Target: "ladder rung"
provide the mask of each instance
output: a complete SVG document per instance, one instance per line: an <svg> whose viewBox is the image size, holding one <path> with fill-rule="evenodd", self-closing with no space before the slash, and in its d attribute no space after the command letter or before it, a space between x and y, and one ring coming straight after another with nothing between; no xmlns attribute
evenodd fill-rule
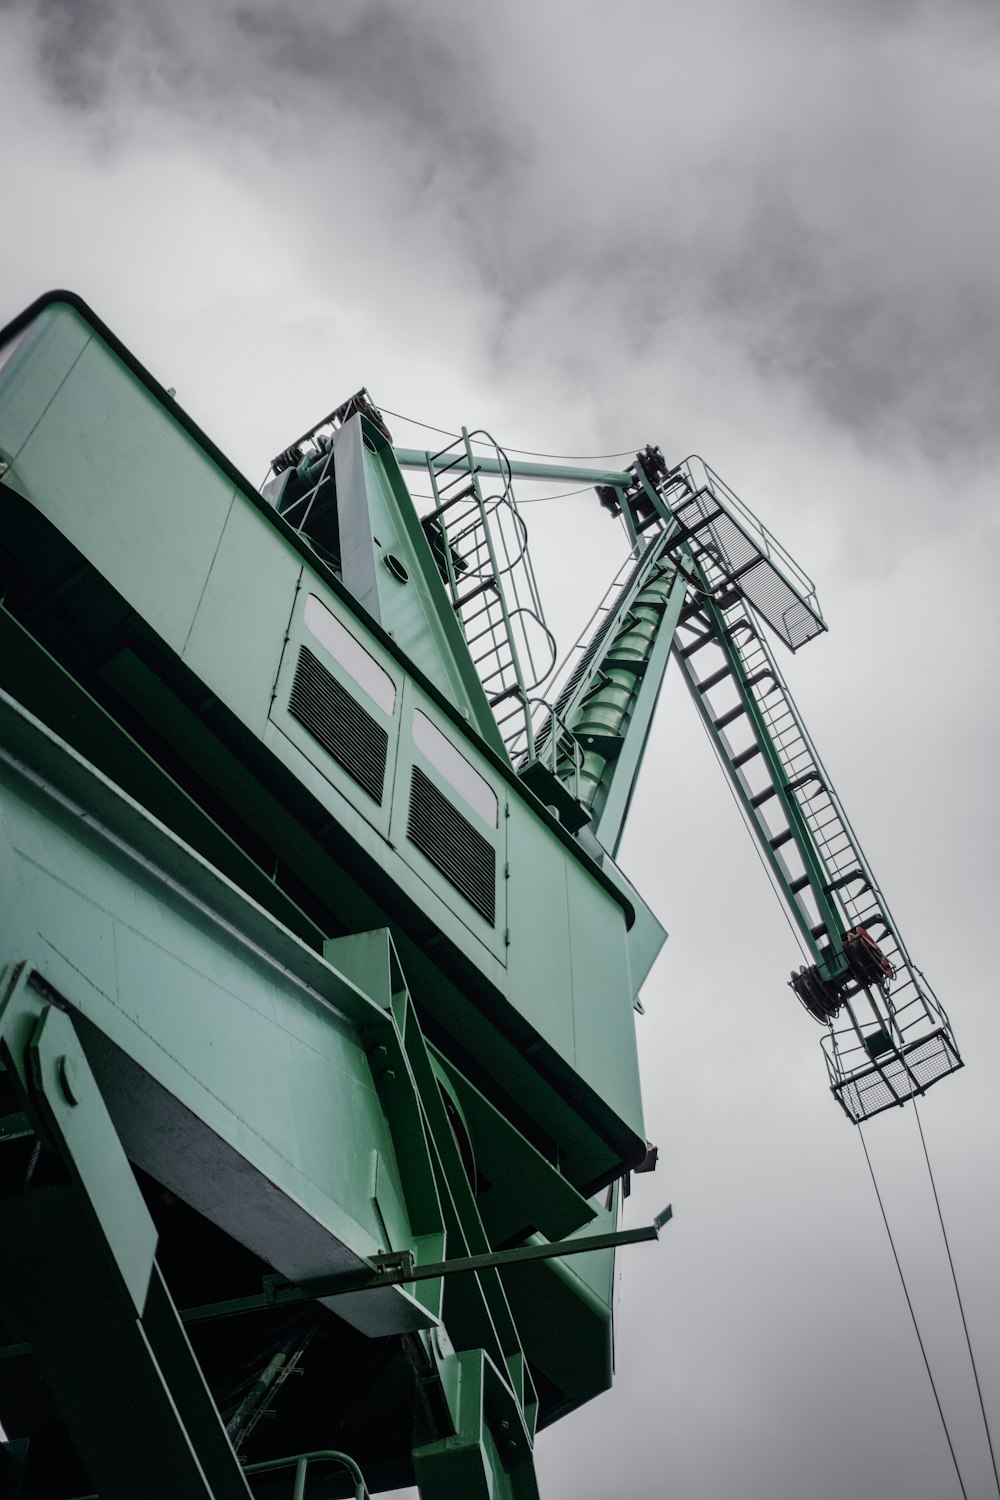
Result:
<svg viewBox="0 0 1000 1500"><path fill-rule="evenodd" d="M696 684L696 691L702 695L731 675L731 671L730 666L726 665L707 678L701 681Z"/></svg>
<svg viewBox="0 0 1000 1500"><path fill-rule="evenodd" d="M486 580L471 590L465 595L455 601L455 608L457 612L462 609L475 598L490 589L496 589L496 581L491 578Z"/></svg>
<svg viewBox="0 0 1000 1500"><path fill-rule="evenodd" d="M857 881L861 882L861 887L857 895L859 896L865 892L871 892L871 883L864 871L860 868L855 868L826 885L824 889L827 895Z"/></svg>
<svg viewBox="0 0 1000 1500"><path fill-rule="evenodd" d="M796 895L810 884L810 878L808 874L804 874L789 884L789 889L791 894Z"/></svg>
<svg viewBox="0 0 1000 1500"><path fill-rule="evenodd" d="M494 601L486 600L481 607L467 614L458 611L459 617L466 635L467 645L472 643L468 631L481 620L486 620L483 628L474 637L477 641L489 632L500 630L502 623L502 613L492 608Z"/></svg>
<svg viewBox="0 0 1000 1500"><path fill-rule="evenodd" d="M681 650L680 655L685 660L699 650L706 644L717 641L717 637L714 631L709 628L704 634L698 637L692 643ZM686 624L689 619L702 615L702 623L704 619L700 605L694 604L685 607L681 614L680 623Z"/></svg>
<svg viewBox="0 0 1000 1500"><path fill-rule="evenodd" d="M756 795L751 799L751 807L758 808L771 798L777 794L778 789L776 785L772 785L767 788Z"/></svg>
<svg viewBox="0 0 1000 1500"><path fill-rule="evenodd" d="M813 780L817 781L821 789L825 791L826 787L824 782L818 771L814 769L811 769L797 776L787 784L787 790L794 791L798 790Z"/></svg>
<svg viewBox="0 0 1000 1500"><path fill-rule="evenodd" d="M734 757L731 762L734 768L740 768L755 756L761 753L761 749L760 745L755 743Z"/></svg>
<svg viewBox="0 0 1000 1500"><path fill-rule="evenodd" d="M464 455L452 463L436 471L437 474L444 473L455 467L460 463L466 464L466 470L457 474L445 485L438 487L438 494L444 494L452 487L480 471L478 465L469 471L467 464L467 460ZM474 494L474 487L470 485L470 489ZM453 500L459 497L452 497Z"/></svg>
<svg viewBox="0 0 1000 1500"><path fill-rule="evenodd" d="M742 703L713 721L714 726L717 731L722 729L746 712L746 707Z"/></svg>
<svg viewBox="0 0 1000 1500"><path fill-rule="evenodd" d="M768 841L771 849L775 851L791 840L794 836L790 827L784 830Z"/></svg>
<svg viewBox="0 0 1000 1500"><path fill-rule="evenodd" d="M436 474L445 473L460 463L467 463L467 453L463 450L459 450L449 462L445 464L438 465L437 460L444 457L452 445L432 455L432 463Z"/></svg>

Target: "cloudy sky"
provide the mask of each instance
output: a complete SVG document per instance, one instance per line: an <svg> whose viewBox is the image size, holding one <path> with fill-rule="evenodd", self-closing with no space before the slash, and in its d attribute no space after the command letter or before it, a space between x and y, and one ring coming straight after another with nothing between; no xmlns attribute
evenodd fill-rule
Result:
<svg viewBox="0 0 1000 1500"><path fill-rule="evenodd" d="M583 456L659 443L671 459L702 451L815 578L832 631L786 664L789 680L912 951L950 1011L969 1067L928 1095L923 1114L990 1413L1000 1442L1000 1340L995 1287L1000 1235L995 1007L997 679L997 395L1000 370L1000 11L994 3L835 0L542 0L458 5L444 0L305 0L154 4L149 0L0 0L0 322L52 285L77 289L252 479L308 423L364 383L385 407L442 427L487 426L508 446ZM784 984L797 953L681 686L665 693L622 861L671 931L640 1021L649 1135L661 1145L660 1170L631 1196L628 1218L639 1223L671 1199L677 1215L660 1244L621 1255L617 1389L540 1440L544 1500L710 1500L738 1494L746 1500L943 1500L959 1492L856 1136L827 1094L816 1029ZM910 1109L874 1121L868 1135L971 1500L996 1489ZM618 533L586 494L526 510L549 614L568 645L611 574ZM421 429L393 421L398 441L422 446Z"/></svg>

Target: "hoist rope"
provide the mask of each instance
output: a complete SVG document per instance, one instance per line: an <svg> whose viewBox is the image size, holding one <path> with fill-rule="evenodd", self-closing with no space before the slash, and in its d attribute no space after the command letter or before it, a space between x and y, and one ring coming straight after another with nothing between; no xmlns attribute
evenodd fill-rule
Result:
<svg viewBox="0 0 1000 1500"><path fill-rule="evenodd" d="M916 1099L913 1098L914 1113L926 1164L960 1314L988 1444L997 1490L1000 1497L1000 1477L978 1372L967 1321L944 1219Z"/></svg>
<svg viewBox="0 0 1000 1500"><path fill-rule="evenodd" d="M613 453L575 455L571 454L541 452L536 450L527 450L506 444L500 445L504 451L532 457L559 459L566 459L572 462L580 462L629 457L634 457L639 448L623 450ZM462 435L410 417L383 406L379 409L385 414L411 424L442 435L456 439Z"/></svg>
<svg viewBox="0 0 1000 1500"><path fill-rule="evenodd" d="M378 409L385 415L391 416L415 426L423 428L454 439L460 437L461 433L456 433L413 418L382 406Z"/></svg>
<svg viewBox="0 0 1000 1500"><path fill-rule="evenodd" d="M517 500L517 507L566 498L586 493L593 493L593 486L584 486L573 490L559 492L552 494L533 497L522 497Z"/></svg>
<svg viewBox="0 0 1000 1500"><path fill-rule="evenodd" d="M917 1319L900 1261L860 1122L858 1132L882 1217L912 1322L946 1438L963 1499L968 1499L952 1440Z"/></svg>
<svg viewBox="0 0 1000 1500"><path fill-rule="evenodd" d="M534 497L521 497L516 500L517 510L526 505L558 500L586 493L593 493L593 486L586 486L581 488L568 491L563 491L552 494ZM426 493L410 490L411 497L415 499L434 500L434 496Z"/></svg>
<svg viewBox="0 0 1000 1500"><path fill-rule="evenodd" d="M569 454L541 452L534 450L527 450L507 445L503 445L507 451L531 457L565 459L575 462L591 461L630 457L634 458L640 445L635 448L613 453L591 454Z"/></svg>

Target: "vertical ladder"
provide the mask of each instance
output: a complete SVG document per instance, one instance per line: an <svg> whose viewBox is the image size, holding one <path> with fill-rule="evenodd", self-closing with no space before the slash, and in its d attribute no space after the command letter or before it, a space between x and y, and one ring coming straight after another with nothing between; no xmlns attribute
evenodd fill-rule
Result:
<svg viewBox="0 0 1000 1500"><path fill-rule="evenodd" d="M531 692L548 676L555 659L555 642L545 623L528 551L527 529L515 505L507 458L488 433L463 430L459 440L425 459L435 507L421 519L478 674L509 752L531 734ZM489 493L483 493L482 470L472 446L474 440L490 447L500 471Z"/></svg>
<svg viewBox="0 0 1000 1500"><path fill-rule="evenodd" d="M812 956L821 988L813 988L802 970L792 981L797 994L828 997L805 1008L831 1027L823 1045L832 1089L850 1118L859 1121L912 1097L962 1065L946 1015L919 971L914 968L883 897L762 632L739 593L719 585L720 564L705 548L698 565L691 556L692 576L701 593L683 617L672 649L745 813ZM862 930L880 950L885 966L879 974L862 961L868 948L856 935ZM842 1008L847 1020L835 1028L833 1021Z"/></svg>
<svg viewBox="0 0 1000 1500"><path fill-rule="evenodd" d="M909 957L856 838L789 693L760 626L763 620L793 652L825 629L812 582L743 503L702 460L693 457L668 470L658 449L646 448L629 471L630 485L601 496L608 509L620 508L637 556L662 532L668 552L687 573L691 589L671 646L781 895L790 910L812 963L792 975L791 986L807 1010L829 1029L823 1045L832 1090L849 1117L856 1122L903 1102L962 1065L945 1013Z"/></svg>

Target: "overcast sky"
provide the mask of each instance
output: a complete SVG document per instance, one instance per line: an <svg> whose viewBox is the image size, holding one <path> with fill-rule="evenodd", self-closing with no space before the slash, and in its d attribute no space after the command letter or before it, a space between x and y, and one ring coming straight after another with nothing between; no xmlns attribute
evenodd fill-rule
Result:
<svg viewBox="0 0 1000 1500"><path fill-rule="evenodd" d="M396 3L0 0L0 322L52 285L76 289L255 482L275 451L363 383L384 406L445 428L488 426L503 444L574 455L660 443L671 460L700 450L814 576L832 631L787 663L788 677L913 954L950 1011L969 1067L930 1093L922 1110L996 1437L1000 1441L1000 1344L996 971L997 395L1000 370L1000 9L995 3L832 0ZM959 1493L855 1134L827 1093L816 1028L785 987L797 953L684 693L675 683L660 711L622 862L671 931L639 1021L650 1137L661 1145L660 1168L630 1198L629 1222L642 1222L671 1199L677 1216L660 1243L621 1255L616 1390L540 1439L543 1499L943 1500ZM909 1108L873 1122L869 1137L972 1500L996 1492ZM547 607L567 646L606 584L620 538L591 495L526 510ZM393 420L397 441L421 446L421 430Z"/></svg>

